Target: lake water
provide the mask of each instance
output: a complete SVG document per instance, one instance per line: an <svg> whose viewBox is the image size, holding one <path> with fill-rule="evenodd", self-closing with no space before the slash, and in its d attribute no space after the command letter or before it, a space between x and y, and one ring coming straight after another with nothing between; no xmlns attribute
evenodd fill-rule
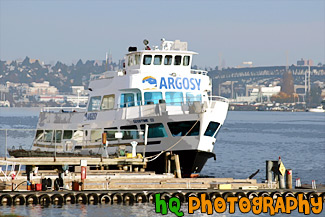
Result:
<svg viewBox="0 0 325 217"><path fill-rule="evenodd" d="M240 179L248 177L258 169L261 171L254 177L259 183L265 179L265 160L277 160L280 155L285 166L293 170L293 180L300 178L302 183L306 183L311 184L311 180L316 180L316 184L325 184L325 113L289 112L248 112L230 111L225 123L218 135L214 151L217 156L217 160L210 159L202 170L201 174L204 175L218 177L231 177ZM0 207L0 215L3 214L13 213L26 216L147 216L163 216L160 214L156 214L154 205L150 204L138 204L133 206L113 205L66 205L62 207L52 206L46 208L39 206L30 206ZM0 108L0 129L34 129L37 124L39 109L23 108ZM29 149L35 132L8 131L8 148L13 145L17 148L21 146ZM4 157L5 147L4 131L0 131L0 155ZM214 213L213 216L255 216L253 213L243 214L237 211L235 215L225 213L221 214ZM199 212L192 215L186 214L186 216L203 216ZM182 204L182 210L186 212L186 204ZM290 216L304 216L295 212ZM286 214L277 214L277 216L289 216ZM260 216L270 216L265 213ZM166 216L175 216L173 213Z"/></svg>

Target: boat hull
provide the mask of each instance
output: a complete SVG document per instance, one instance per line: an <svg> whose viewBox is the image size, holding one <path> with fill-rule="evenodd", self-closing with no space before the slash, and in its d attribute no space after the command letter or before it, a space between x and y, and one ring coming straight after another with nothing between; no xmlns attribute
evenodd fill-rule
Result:
<svg viewBox="0 0 325 217"><path fill-rule="evenodd" d="M207 160L212 157L215 158L215 154L213 152L209 152L196 150L184 150L182 151L174 151L171 153L179 155L181 171L183 177L190 177L192 173L193 174L200 173ZM159 174L165 173L167 171L166 168L166 155L167 154L163 153L156 159L152 161L147 164L147 170L150 171L154 171ZM159 152L155 153L155 152L151 153L146 153L146 157L149 156L153 156L159 154Z"/></svg>

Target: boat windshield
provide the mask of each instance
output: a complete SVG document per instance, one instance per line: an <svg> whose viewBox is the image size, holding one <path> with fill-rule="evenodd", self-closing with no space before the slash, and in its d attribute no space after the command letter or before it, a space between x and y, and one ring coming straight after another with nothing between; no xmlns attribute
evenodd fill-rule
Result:
<svg viewBox="0 0 325 217"><path fill-rule="evenodd" d="M192 121L183 121L179 122L171 122L167 123L168 126L172 134L172 136L185 136L187 133L187 136L197 136L199 135L200 127L200 122Z"/></svg>

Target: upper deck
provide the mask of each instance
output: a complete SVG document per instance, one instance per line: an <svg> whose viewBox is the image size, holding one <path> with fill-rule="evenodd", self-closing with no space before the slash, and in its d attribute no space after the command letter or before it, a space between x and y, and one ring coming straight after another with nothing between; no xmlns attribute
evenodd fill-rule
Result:
<svg viewBox="0 0 325 217"><path fill-rule="evenodd" d="M165 41L163 38L160 47L156 46L150 48L147 40L144 41L145 45L144 50L137 50L137 47L129 47L129 53L126 54L125 61L125 71L128 73L136 73L140 71L143 73L150 72L157 72L155 73L164 72L174 72L189 73L191 68L193 55L197 54L196 52L188 51L187 48L187 42L180 42L179 40L173 41Z"/></svg>
<svg viewBox="0 0 325 217"><path fill-rule="evenodd" d="M208 98L211 94L212 87L212 83L210 79L207 75L208 71L191 69L193 55L198 54L187 50L187 42L173 41L168 41L162 40L160 48L156 47L150 48L147 41L145 39L145 49L138 51L136 47L130 47L125 59L125 67L119 71L107 71L102 74L91 76L89 87L89 100L86 111L92 112L129 107L135 107L145 105L152 105L164 103L168 106L170 105L175 108L166 110L178 110L174 107L180 107L185 104L191 104L194 102L209 102Z"/></svg>

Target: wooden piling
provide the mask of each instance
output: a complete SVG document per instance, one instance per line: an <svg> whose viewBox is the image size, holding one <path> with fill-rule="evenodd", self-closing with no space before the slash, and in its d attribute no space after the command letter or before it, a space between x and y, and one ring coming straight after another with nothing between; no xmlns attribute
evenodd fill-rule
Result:
<svg viewBox="0 0 325 217"><path fill-rule="evenodd" d="M175 162L176 170L177 178L182 178L181 173L180 163L179 159L179 155L175 154Z"/></svg>
<svg viewBox="0 0 325 217"><path fill-rule="evenodd" d="M286 188L288 189L292 189L292 169L287 169L286 172Z"/></svg>

